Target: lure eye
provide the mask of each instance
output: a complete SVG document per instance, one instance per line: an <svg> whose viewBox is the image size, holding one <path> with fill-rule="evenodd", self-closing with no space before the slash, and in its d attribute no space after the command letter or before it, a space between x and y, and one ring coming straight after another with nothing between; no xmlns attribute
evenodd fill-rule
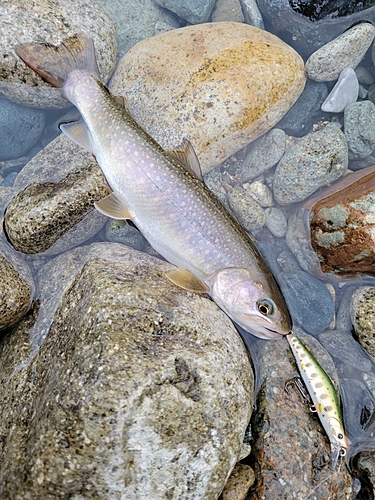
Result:
<svg viewBox="0 0 375 500"><path fill-rule="evenodd" d="M265 316L271 315L275 310L275 303L270 299L262 299L257 302L257 306L260 313Z"/></svg>

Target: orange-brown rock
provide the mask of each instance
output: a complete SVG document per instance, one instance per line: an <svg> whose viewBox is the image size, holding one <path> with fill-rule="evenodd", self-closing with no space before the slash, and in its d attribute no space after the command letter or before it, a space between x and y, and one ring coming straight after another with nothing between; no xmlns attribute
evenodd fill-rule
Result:
<svg viewBox="0 0 375 500"><path fill-rule="evenodd" d="M321 262L322 272L347 273L356 273L358 272L375 275L375 165L347 176L339 182L332 186L326 196L315 203L311 209L310 225L311 243Z"/></svg>
<svg viewBox="0 0 375 500"><path fill-rule="evenodd" d="M271 33L242 23L228 22L217 22L190 26L166 32L142 41L133 47L120 61L111 81L110 90L114 95L125 97L128 102L128 109L138 123L166 149L176 149L186 137L191 141L201 162L203 173L207 171L272 128L296 101L305 85L305 74L303 60L292 48Z"/></svg>

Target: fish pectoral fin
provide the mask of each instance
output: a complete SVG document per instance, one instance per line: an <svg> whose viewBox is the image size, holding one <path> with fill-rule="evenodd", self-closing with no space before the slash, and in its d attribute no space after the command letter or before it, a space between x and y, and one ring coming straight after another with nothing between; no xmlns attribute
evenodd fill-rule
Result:
<svg viewBox="0 0 375 500"><path fill-rule="evenodd" d="M194 176L199 179L203 181L203 177L200 165L199 160L190 141L185 139L182 146L182 149L172 150L168 150L167 152L169 156L176 160L188 171Z"/></svg>
<svg viewBox="0 0 375 500"><path fill-rule="evenodd" d="M95 208L100 212L105 215L112 218L121 220L126 219L132 219L131 215L126 203L120 193L114 191L111 194L99 201L94 204Z"/></svg>
<svg viewBox="0 0 375 500"><path fill-rule="evenodd" d="M175 284L180 287L187 290L200 293L207 293L210 288L188 271L182 268L178 268L177 270L169 272L166 275L167 278Z"/></svg>
<svg viewBox="0 0 375 500"><path fill-rule="evenodd" d="M74 142L89 152L93 153L92 141L91 138L90 133L82 120L77 121L68 123L63 123L59 125L60 130L68 137Z"/></svg>

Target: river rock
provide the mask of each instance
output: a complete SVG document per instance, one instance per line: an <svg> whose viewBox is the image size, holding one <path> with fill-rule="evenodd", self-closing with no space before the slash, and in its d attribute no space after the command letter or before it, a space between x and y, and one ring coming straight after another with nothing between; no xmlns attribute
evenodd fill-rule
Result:
<svg viewBox="0 0 375 500"><path fill-rule="evenodd" d="M220 497L220 500L245 500L249 489L254 483L255 479L254 471L250 466L240 463L235 466L231 475L228 480L224 489Z"/></svg>
<svg viewBox="0 0 375 500"><path fill-rule="evenodd" d="M256 140L248 146L246 155L243 160L239 174L240 179L244 182L248 182L274 166L281 158L285 151L286 141L285 132L277 127L273 129Z"/></svg>
<svg viewBox="0 0 375 500"><path fill-rule="evenodd" d="M105 236L108 241L125 244L137 250L144 251L148 243L140 231L133 226L125 220L109 219L106 224L105 229Z"/></svg>
<svg viewBox="0 0 375 500"><path fill-rule="evenodd" d="M248 24L259 28L264 29L264 24L262 16L257 4L257 0L240 0L245 21Z"/></svg>
<svg viewBox="0 0 375 500"><path fill-rule="evenodd" d="M187 21L192 24L204 23L208 21L215 5L215 0L190 0L188 3L183 0L154 0L154 2L164 8L168 9Z"/></svg>
<svg viewBox="0 0 375 500"><path fill-rule="evenodd" d="M170 12L156 4L153 0L143 0L140 2L137 0L128 0L125 2L122 0L97 0L111 19L115 27L118 43L118 50L117 59L121 58L131 48L140 41L153 36L159 33L181 27L175 16Z"/></svg>
<svg viewBox="0 0 375 500"><path fill-rule="evenodd" d="M294 324L298 325L312 335L316 335L322 332L328 328L334 318L335 310L335 306L332 296L323 282L301 270L297 270L292 272L279 274L278 278Z"/></svg>
<svg viewBox="0 0 375 500"><path fill-rule="evenodd" d="M22 318L26 313L30 307L34 292L35 287L31 272L26 262L3 241L0 239L0 274L1 278L0 283L0 331L10 327Z"/></svg>
<svg viewBox="0 0 375 500"><path fill-rule="evenodd" d="M33 147L39 138L43 130L45 123L45 111L20 106L5 99L0 99L0 133L1 139L0 160L6 160L18 158L26 153Z"/></svg>
<svg viewBox="0 0 375 500"><path fill-rule="evenodd" d="M190 26L158 35L136 45L121 59L111 81L110 89L113 94L126 98L129 111L138 123L167 150L179 148L185 138L191 141L199 158L204 173L270 129L276 124L297 99L303 88L305 81L303 61L297 53L278 38L260 29L241 23L224 22Z"/></svg>
<svg viewBox="0 0 375 500"><path fill-rule="evenodd" d="M286 217L282 211L275 207L269 207L264 210L265 216L265 224L269 231L275 236L279 238L283 238L286 234L288 226Z"/></svg>
<svg viewBox="0 0 375 500"><path fill-rule="evenodd" d="M340 74L339 79L322 105L321 111L338 113L343 112L347 105L357 102L358 94L359 94L359 83L356 74L352 68L345 68Z"/></svg>
<svg viewBox="0 0 375 500"><path fill-rule="evenodd" d="M304 200L319 188L328 184L342 176L348 168L348 149L344 133L336 126L330 125L321 130L308 134L288 149L276 167L273 183L273 189L276 202L282 206Z"/></svg>
<svg viewBox="0 0 375 500"><path fill-rule="evenodd" d="M32 498L81 497L83 491L86 498L166 498L217 499L241 451L243 438L251 414L253 380L246 349L228 317L207 297L182 290L168 281L162 271L172 269L170 265L120 245L103 243L66 254L65 265L90 252L91 257L78 273L64 294L46 338L30 364L14 372L15 365L30 347L28 331L37 314L36 309L20 324L20 328L4 338L0 348L2 391L0 395L2 447L0 451L3 479L0 486L1 498L21 498L26 490ZM63 273L61 256L56 259L57 273ZM225 365L225 376L218 376L218 369Z"/></svg>
<svg viewBox="0 0 375 500"><path fill-rule="evenodd" d="M13 200L9 202L5 224L12 242L19 250L27 253L46 252L50 254L60 253L89 239L103 227L108 218L93 209L93 202L107 195L106 181L92 155L74 143L62 133L32 159L21 171L16 178L12 192ZM18 214L12 211L17 206L19 210Z"/></svg>
<svg viewBox="0 0 375 500"><path fill-rule="evenodd" d="M281 498L290 499L305 499L314 489L314 494L309 497L321 500L332 499L332 491L340 491L340 499L352 499L351 477L346 467L341 467L339 471L333 475L330 466L331 451L329 442L316 415L302 402L298 391L289 385L286 393L285 382L297 375L298 371L292 354L286 341L266 342L258 343L256 362L260 362L259 373L261 384L257 402L257 411L252 420L253 443L251 456L243 461L254 467L256 482L252 490L252 498L271 499ZM308 335L295 331L299 338L308 346L331 377L335 372L333 362L317 341Z"/></svg>
<svg viewBox="0 0 375 500"><path fill-rule="evenodd" d="M114 68L116 59L117 43L115 30L112 23L106 13L94 2L90 0L78 0L73 2L54 0L40 0L26 3L22 0L4 0L2 4L2 27L0 35L0 94L15 102L26 106L63 108L70 106L69 102L61 96L60 92L53 88L21 61L15 52L16 44L41 40L58 46L65 39L83 32L93 39L100 73L104 82L108 80Z"/></svg>
<svg viewBox="0 0 375 500"><path fill-rule="evenodd" d="M375 104L368 100L357 102L349 105L345 108L344 115L344 129L349 149L349 157L354 160L364 158L370 155L375 148Z"/></svg>
<svg viewBox="0 0 375 500"><path fill-rule="evenodd" d="M359 272L374 274L374 264L375 260L374 231L375 217L374 213L375 201L375 167L370 167L347 176L321 196L320 200L311 203L310 228L312 245L320 260L323 272L346 273L355 273Z"/></svg>
<svg viewBox="0 0 375 500"><path fill-rule="evenodd" d="M236 185L227 195L230 208L232 209L238 221L246 231L251 232L257 231L263 227L265 223L265 216L264 211L258 202L254 199L252 195L240 185Z"/></svg>
<svg viewBox="0 0 375 500"><path fill-rule="evenodd" d="M240 0L217 0L216 2L214 11L212 12L212 16L211 18L212 22L220 22L224 21L239 22L241 23L244 22L244 17L242 11Z"/></svg>
<svg viewBox="0 0 375 500"><path fill-rule="evenodd" d="M355 69L355 72L359 83L365 85L370 85L374 83L374 78L370 71L367 67L360 65Z"/></svg>
<svg viewBox="0 0 375 500"><path fill-rule="evenodd" d="M375 27L370 23L362 23L349 29L342 34L313 53L306 62L306 69L308 77L316 81L323 82L333 81L337 79L342 71L348 67L355 69L361 61L374 39L375 35Z"/></svg>
<svg viewBox="0 0 375 500"><path fill-rule="evenodd" d="M355 332L359 342L368 353L375 359L375 333L374 329L375 319L375 287L365 286L357 289L353 294L350 307L351 317Z"/></svg>
<svg viewBox="0 0 375 500"><path fill-rule="evenodd" d="M328 88L325 83L315 82L309 79L302 93L296 102L277 125L279 127L291 136L300 137L305 135L312 129L313 125L321 120L322 116L321 106L328 94Z"/></svg>
<svg viewBox="0 0 375 500"><path fill-rule="evenodd" d="M272 31L279 35L298 51L302 56L306 58L323 45L331 41L356 24L363 22L375 23L375 9L372 2L362 2L342 0L320 0L316 1L296 0L258 0L259 8Z"/></svg>

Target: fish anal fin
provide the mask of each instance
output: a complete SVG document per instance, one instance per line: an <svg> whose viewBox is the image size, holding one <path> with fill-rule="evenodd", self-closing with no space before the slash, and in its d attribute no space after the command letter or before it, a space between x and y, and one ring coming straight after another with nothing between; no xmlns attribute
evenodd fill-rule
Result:
<svg viewBox="0 0 375 500"><path fill-rule="evenodd" d="M194 176L203 181L203 177L199 161L197 156L192 145L189 141L185 139L181 149L167 151L168 155L179 162L188 171Z"/></svg>
<svg viewBox="0 0 375 500"><path fill-rule="evenodd" d="M62 132L74 142L89 152L93 153L92 141L91 138L90 133L82 120L73 122L60 124L59 128L63 131Z"/></svg>
<svg viewBox="0 0 375 500"><path fill-rule="evenodd" d="M96 209L103 214L109 217L120 220L128 219L132 218L129 210L123 198L120 193L114 191L111 194L99 201L94 204Z"/></svg>
<svg viewBox="0 0 375 500"><path fill-rule="evenodd" d="M182 288L193 292L202 293L207 293L210 288L188 271L182 268L178 268L178 269L167 273L166 276L169 280L178 286Z"/></svg>

